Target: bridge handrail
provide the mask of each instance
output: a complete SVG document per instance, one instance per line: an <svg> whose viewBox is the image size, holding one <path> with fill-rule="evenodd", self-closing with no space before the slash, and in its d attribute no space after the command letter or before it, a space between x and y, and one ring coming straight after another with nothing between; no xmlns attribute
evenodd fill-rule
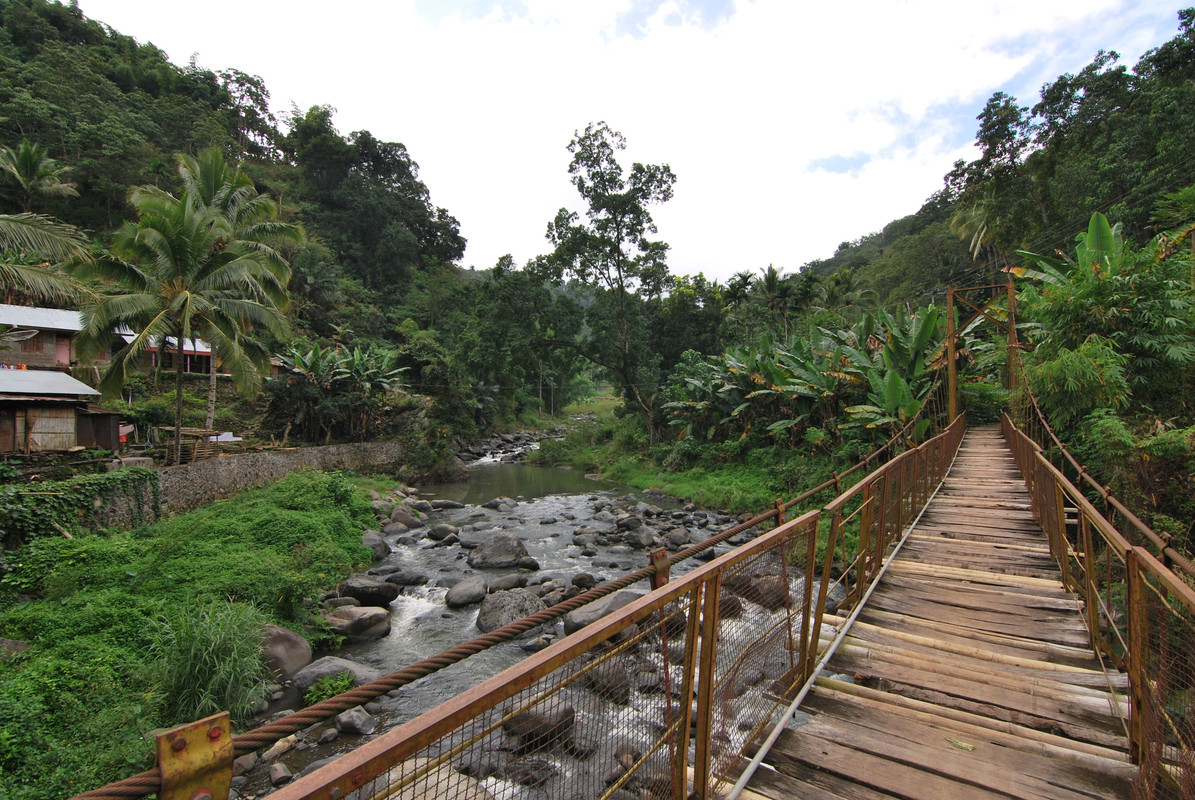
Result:
<svg viewBox="0 0 1195 800"><path fill-rule="evenodd" d="M1032 511L1046 536L1067 588L1082 597L1087 628L1097 653L1128 674L1131 703L1120 709L1134 762L1140 766L1138 785L1149 788L1149 797L1188 797L1183 788L1195 784L1195 714L1191 714L1191 694L1195 689L1195 664L1189 656L1195 652L1195 593L1186 574L1177 573L1142 546L1133 544L1046 455L1041 447L1005 413L1002 420L1005 436L1029 489Z"/></svg>

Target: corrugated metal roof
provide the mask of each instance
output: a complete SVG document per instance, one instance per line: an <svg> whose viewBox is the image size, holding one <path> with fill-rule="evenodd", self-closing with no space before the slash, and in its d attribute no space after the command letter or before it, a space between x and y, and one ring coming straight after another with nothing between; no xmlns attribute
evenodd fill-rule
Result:
<svg viewBox="0 0 1195 800"><path fill-rule="evenodd" d="M78 332L82 330L82 319L79 311L29 307L0 304L0 324L18 327Z"/></svg>
<svg viewBox="0 0 1195 800"><path fill-rule="evenodd" d="M98 391L62 372L45 370L28 370L0 369L0 394L73 396L86 395L100 395Z"/></svg>
<svg viewBox="0 0 1195 800"><path fill-rule="evenodd" d="M211 349L209 344L203 340L197 339L184 338L184 346L183 350L184 354L210 354ZM131 342L136 338L136 334L126 327L122 326L116 329L117 334L127 343ZM168 350L175 350L175 337L165 337ZM157 341L153 343L152 349L159 349Z"/></svg>

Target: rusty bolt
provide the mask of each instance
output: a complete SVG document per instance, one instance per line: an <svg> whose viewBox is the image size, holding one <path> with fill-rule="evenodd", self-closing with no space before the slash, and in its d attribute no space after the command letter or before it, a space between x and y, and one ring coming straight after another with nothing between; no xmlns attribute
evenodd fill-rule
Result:
<svg viewBox="0 0 1195 800"><path fill-rule="evenodd" d="M213 800L213 796L210 790L206 789L201 789L192 794L191 800Z"/></svg>
<svg viewBox="0 0 1195 800"><path fill-rule="evenodd" d="M175 752L180 752L187 747L187 741L182 737L178 735L171 743L171 749Z"/></svg>
<svg viewBox="0 0 1195 800"><path fill-rule="evenodd" d="M209 729L208 734L209 739L216 740L220 738L222 734L222 728L218 725L214 725Z"/></svg>
<svg viewBox="0 0 1195 800"><path fill-rule="evenodd" d="M340 787L333 787L330 792L330 796L332 800L336 800L340 797L341 793Z"/></svg>

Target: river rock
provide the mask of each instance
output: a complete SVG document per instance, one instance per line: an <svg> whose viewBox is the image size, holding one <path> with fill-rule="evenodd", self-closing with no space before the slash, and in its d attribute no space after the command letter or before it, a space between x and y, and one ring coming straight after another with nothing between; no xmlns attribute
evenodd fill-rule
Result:
<svg viewBox="0 0 1195 800"><path fill-rule="evenodd" d="M626 544L634 548L643 549L651 547L654 541L654 534L648 529L644 528L640 528L629 532L623 537Z"/></svg>
<svg viewBox="0 0 1195 800"><path fill-rule="evenodd" d="M519 506L516 501L508 497L500 496L485 503L482 507L493 510L500 510L505 506L507 510L511 510Z"/></svg>
<svg viewBox="0 0 1195 800"><path fill-rule="evenodd" d="M374 556L374 560L379 560L383 558L391 552L391 546L384 540L379 532L371 530L367 530L362 536L362 544L372 550Z"/></svg>
<svg viewBox="0 0 1195 800"><path fill-rule="evenodd" d="M232 767L232 773L233 777L242 775L252 769L258 763L258 756L256 752L252 752L234 759Z"/></svg>
<svg viewBox="0 0 1195 800"><path fill-rule="evenodd" d="M390 521L400 523L406 526L410 529L424 527L425 523L420 519L410 510L404 506L400 505L395 507L390 517Z"/></svg>
<svg viewBox="0 0 1195 800"><path fill-rule="evenodd" d="M529 555L522 541L510 534L504 533L498 533L492 535L484 542L472 550L468 556L467 563L475 569L496 569L520 566L520 561Z"/></svg>
<svg viewBox="0 0 1195 800"><path fill-rule="evenodd" d="M390 614L386 609L375 606L364 606L360 607L341 607L323 616L337 633L355 642L375 639L388 634L390 629Z"/></svg>
<svg viewBox="0 0 1195 800"><path fill-rule="evenodd" d="M602 617L618 609L643 596L643 594L626 590L621 590L593 601L566 614L564 618L564 629L566 636L596 621Z"/></svg>
<svg viewBox="0 0 1195 800"><path fill-rule="evenodd" d="M538 787L543 785L560 773L560 769L550 762L543 759L534 759L522 758L506 764L499 768L494 774L497 777L528 787Z"/></svg>
<svg viewBox="0 0 1195 800"><path fill-rule="evenodd" d="M448 608L460 608L480 602L487 596L488 588L485 579L481 576L471 576L455 584L447 593L445 599Z"/></svg>
<svg viewBox="0 0 1195 800"><path fill-rule="evenodd" d="M271 785L277 787L289 782L292 778L293 774L289 767L283 763L275 763L270 766L269 771L269 776Z"/></svg>
<svg viewBox="0 0 1195 800"><path fill-rule="evenodd" d="M296 672L311 663L313 655L311 646L305 637L295 632L272 623L265 624L263 636L264 642L263 656L271 675L280 680L290 679Z"/></svg>
<svg viewBox="0 0 1195 800"><path fill-rule="evenodd" d="M478 613L477 628L486 633L547 608L542 600L532 592L526 589L514 589L485 595Z"/></svg>
<svg viewBox="0 0 1195 800"><path fill-rule="evenodd" d="M427 537L437 541L441 541L452 535L458 534L458 527L445 523L438 523L428 528Z"/></svg>
<svg viewBox="0 0 1195 800"><path fill-rule="evenodd" d="M338 675L343 672L352 673L354 686L359 686L374 680L383 674L380 670L345 659L333 656L326 656L313 662L296 673L293 679L296 686L301 692L305 692L321 677Z"/></svg>
<svg viewBox="0 0 1195 800"><path fill-rule="evenodd" d="M637 529L643 525L643 521L640 517L633 515L628 515L617 518L616 522L616 526L619 531L629 531Z"/></svg>
<svg viewBox="0 0 1195 800"><path fill-rule="evenodd" d="M413 586L424 585L429 582L429 576L423 572L401 568L385 576L385 582L401 587L404 586Z"/></svg>
<svg viewBox="0 0 1195 800"><path fill-rule="evenodd" d="M337 730L342 733L365 735L372 733L377 727L377 720L359 705L336 715L334 722Z"/></svg>
<svg viewBox="0 0 1195 800"><path fill-rule="evenodd" d="M465 504L457 501L442 499L437 499L430 502L432 508L436 510L457 509L465 508Z"/></svg>
<svg viewBox="0 0 1195 800"><path fill-rule="evenodd" d="M528 579L525 574L517 573L513 573L495 578L489 581L488 588L488 592L504 591L516 588L522 588L528 584Z"/></svg>
<svg viewBox="0 0 1195 800"><path fill-rule="evenodd" d="M343 596L353 597L360 601L362 605L370 605L384 607L388 606L399 595L399 590L394 582L389 582L361 574L356 574L349 577L338 586L339 593Z"/></svg>
<svg viewBox="0 0 1195 800"><path fill-rule="evenodd" d="M422 513L428 513L433 510L433 506L429 501L421 499L412 499L405 502L410 509L413 509Z"/></svg>
<svg viewBox="0 0 1195 800"><path fill-rule="evenodd" d="M602 698L621 705L629 704L631 693L631 685L628 672L624 665L617 661L608 661L587 673L584 680L589 689Z"/></svg>
<svg viewBox="0 0 1195 800"><path fill-rule="evenodd" d="M383 527L382 532L385 536L397 537L409 533L409 527L400 522L390 522Z"/></svg>
<svg viewBox="0 0 1195 800"><path fill-rule="evenodd" d="M530 710L514 716L503 723L503 730L518 740L518 748L516 752L527 753L550 747L558 743L565 743L571 739L576 713L572 706L566 705L557 710L549 711Z"/></svg>
<svg viewBox="0 0 1195 800"><path fill-rule="evenodd" d="M756 603L771 611L784 607L788 600L790 588L787 580L782 575L760 575L754 576L739 574L723 580L724 586L745 600Z"/></svg>
<svg viewBox="0 0 1195 800"><path fill-rule="evenodd" d="M573 576L570 583L582 591L587 591L595 587L597 582L593 575L583 572Z"/></svg>

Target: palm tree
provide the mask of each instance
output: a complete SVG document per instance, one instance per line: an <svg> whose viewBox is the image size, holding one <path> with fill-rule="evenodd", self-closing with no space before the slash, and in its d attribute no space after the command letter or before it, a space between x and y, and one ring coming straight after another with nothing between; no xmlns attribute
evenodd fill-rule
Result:
<svg viewBox="0 0 1195 800"><path fill-rule="evenodd" d="M267 363L269 353L251 334L258 327L279 335L285 327L281 309L285 304L289 266L266 238L246 238L253 226L239 227L222 211L185 187L179 198L150 185L131 190L130 201L140 215L137 223L127 222L117 233L111 250L116 257L85 266L79 273L107 278L117 285L119 292L101 297L84 309L84 329L80 337L86 350L94 350L106 340L114 328L126 327L134 333L132 340L114 354L99 386L106 394L120 389L134 360L155 344L165 350L169 336L177 345L174 464L181 462L183 340L202 336L212 344L213 357L219 357L242 392L254 392L260 385L259 367Z"/></svg>
<svg viewBox="0 0 1195 800"><path fill-rule="evenodd" d="M48 157L46 151L41 146L24 139L18 149L7 147L0 148L0 172L17 183L18 202L23 212L30 213L34 197L55 197L78 196L73 183L62 180L69 167L59 167L56 162Z"/></svg>
<svg viewBox="0 0 1195 800"><path fill-rule="evenodd" d="M178 169L185 195L192 201L219 213L228 221L235 237L248 243L261 246L260 254L266 258L274 276L289 275L289 269L273 246L281 244L299 244L302 240L301 229L277 220L277 207L269 196L258 194L251 178L237 165L229 165L218 147L200 152L198 158L188 155L180 155ZM204 429L213 428L217 393L217 364L214 357L210 359L208 403Z"/></svg>
<svg viewBox="0 0 1195 800"><path fill-rule="evenodd" d="M74 301L85 292L77 282L67 275L54 271L50 263L88 262L91 257L86 240L75 228L42 215L22 213L14 215L0 215L0 298L8 304L18 299L49 303L62 303Z"/></svg>

